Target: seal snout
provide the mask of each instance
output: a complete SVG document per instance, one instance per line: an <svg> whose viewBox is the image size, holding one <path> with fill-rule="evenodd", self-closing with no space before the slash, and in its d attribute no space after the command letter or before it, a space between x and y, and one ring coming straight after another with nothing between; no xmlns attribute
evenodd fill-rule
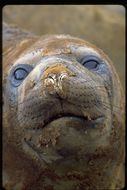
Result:
<svg viewBox="0 0 127 190"><path fill-rule="evenodd" d="M73 73L63 64L56 64L51 67L48 67L45 71L43 75L44 84L45 90L48 94L52 95L56 95L63 98L67 95L65 95L64 85L64 81L68 79L69 79L69 77L74 75L74 73Z"/></svg>
<svg viewBox="0 0 127 190"><path fill-rule="evenodd" d="M46 89L46 91L50 94L63 94L63 88L62 84L64 79L67 78L67 73L63 73L59 74L60 75L54 74L53 73L49 75L44 81L44 85Z"/></svg>

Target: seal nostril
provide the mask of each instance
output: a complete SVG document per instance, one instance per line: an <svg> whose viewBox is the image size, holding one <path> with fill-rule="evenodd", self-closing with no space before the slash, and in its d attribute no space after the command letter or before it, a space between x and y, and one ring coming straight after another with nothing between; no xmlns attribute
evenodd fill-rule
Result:
<svg viewBox="0 0 127 190"><path fill-rule="evenodd" d="M51 79L55 80L56 79L56 75L54 74L50 74L49 73L48 78Z"/></svg>
<svg viewBox="0 0 127 190"><path fill-rule="evenodd" d="M62 73L59 78L60 82L61 81L66 78L67 78L67 73Z"/></svg>
<svg viewBox="0 0 127 190"><path fill-rule="evenodd" d="M55 83L53 79L51 78L47 78L46 80L45 78L44 84L47 90L50 89L48 90L53 90L54 89L54 85Z"/></svg>
<svg viewBox="0 0 127 190"><path fill-rule="evenodd" d="M49 79L53 79L53 77L52 76L48 76Z"/></svg>

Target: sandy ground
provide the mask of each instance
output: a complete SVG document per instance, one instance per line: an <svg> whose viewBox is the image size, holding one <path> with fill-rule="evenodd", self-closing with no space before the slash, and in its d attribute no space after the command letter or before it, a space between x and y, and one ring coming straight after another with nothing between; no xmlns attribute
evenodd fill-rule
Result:
<svg viewBox="0 0 127 190"><path fill-rule="evenodd" d="M115 66L120 77L121 82L124 89L125 89L125 10L123 6L112 6L108 5L104 6L96 5L24 5L14 6L5 6L3 9L3 20L8 23L12 23L17 25L22 28L26 29L40 35L47 34L70 34L77 37L80 37L94 44L103 50L107 54L108 54L110 58L113 62Z"/></svg>

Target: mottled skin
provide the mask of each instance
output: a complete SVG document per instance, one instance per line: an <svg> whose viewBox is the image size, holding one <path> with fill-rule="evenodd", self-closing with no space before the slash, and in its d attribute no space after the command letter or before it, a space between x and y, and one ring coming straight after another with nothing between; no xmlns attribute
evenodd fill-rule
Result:
<svg viewBox="0 0 127 190"><path fill-rule="evenodd" d="M124 166L124 98L118 76L109 58L99 49L83 40L66 35L56 35L40 37L35 37L23 31L15 33L14 27L12 33L12 28L4 24L3 31L3 100L4 104L3 109L3 185L6 190L64 190L111 189L121 189L124 184L123 180ZM14 86L12 81L14 70L23 64L32 65L32 69L19 86ZM96 56L103 63L99 71L91 70L81 64L82 59L91 55Z"/></svg>

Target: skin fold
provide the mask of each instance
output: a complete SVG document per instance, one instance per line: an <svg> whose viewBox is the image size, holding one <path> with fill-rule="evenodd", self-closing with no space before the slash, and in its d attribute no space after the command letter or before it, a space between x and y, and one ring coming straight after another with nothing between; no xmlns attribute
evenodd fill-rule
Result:
<svg viewBox="0 0 127 190"><path fill-rule="evenodd" d="M13 26L9 26L4 23L3 26L3 187L7 190L64 190L111 189L121 189L124 185L124 97L119 78L111 61L102 51L93 45L81 39L66 35L48 35L40 37L19 29Z"/></svg>

